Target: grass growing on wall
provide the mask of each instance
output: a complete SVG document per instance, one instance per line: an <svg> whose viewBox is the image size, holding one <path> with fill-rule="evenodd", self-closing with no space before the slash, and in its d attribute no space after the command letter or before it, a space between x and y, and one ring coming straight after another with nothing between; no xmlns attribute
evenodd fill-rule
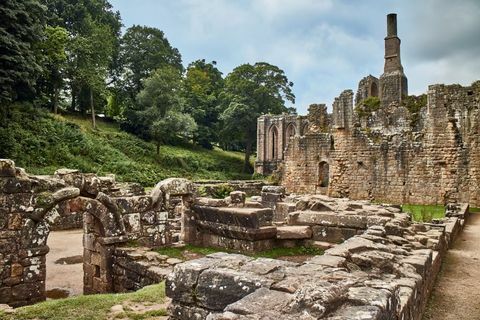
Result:
<svg viewBox="0 0 480 320"><path fill-rule="evenodd" d="M5 126L0 128L0 158L11 158L19 166L34 174L52 174L58 168L65 167L98 174L114 173L119 181L138 182L145 186L152 186L160 180L170 177L182 177L192 179L249 179L252 175L242 174L244 153L224 151L220 149L209 150L189 144L178 146L165 145L161 147L160 154L156 155L156 146L128 133L120 131L117 124L100 120L96 121L98 129L93 131L90 120L77 116L57 116L23 105L13 107L12 118Z"/></svg>
<svg viewBox="0 0 480 320"><path fill-rule="evenodd" d="M145 287L135 292L122 294L108 294L86 295L79 296L63 299L51 300L33 305L15 309L15 313L11 314L7 314L0 311L0 320L26 319L47 320L104 320L108 318L111 307L122 303L126 306L130 303L160 304L164 302L165 296L165 287L163 282L159 284ZM125 312L116 315L115 319L135 319L139 320L146 319L150 319L156 316L163 316L167 315L167 311L163 308L145 313L136 313L126 307L124 307Z"/></svg>
<svg viewBox="0 0 480 320"><path fill-rule="evenodd" d="M441 205L416 205L406 204L402 206L402 212L406 212L411 214L414 221L423 222L430 222L434 219L440 219L445 217L445 207Z"/></svg>

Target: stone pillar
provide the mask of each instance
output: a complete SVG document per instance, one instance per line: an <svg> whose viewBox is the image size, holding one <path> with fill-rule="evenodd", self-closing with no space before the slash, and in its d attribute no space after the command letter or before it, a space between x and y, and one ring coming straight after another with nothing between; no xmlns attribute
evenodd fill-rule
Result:
<svg viewBox="0 0 480 320"><path fill-rule="evenodd" d="M400 103L404 97L408 95L408 81L403 71L403 67L401 63L400 52L400 47L401 41L397 34L397 14L392 13L387 16L387 35L385 39L385 57L384 72L380 78L380 90L379 95L383 107L387 106L394 102Z"/></svg>

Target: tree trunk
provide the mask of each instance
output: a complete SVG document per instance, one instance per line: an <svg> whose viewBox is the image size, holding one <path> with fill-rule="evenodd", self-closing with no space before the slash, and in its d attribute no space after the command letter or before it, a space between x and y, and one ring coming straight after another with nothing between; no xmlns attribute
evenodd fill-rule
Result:
<svg viewBox="0 0 480 320"><path fill-rule="evenodd" d="M96 128L96 124L95 113L93 99L93 91L91 87L90 90L90 105L92 117L92 125L95 130Z"/></svg>
<svg viewBox="0 0 480 320"><path fill-rule="evenodd" d="M247 140L245 150L244 167L242 173L252 173L251 170L250 159L252 144L249 140L248 142Z"/></svg>
<svg viewBox="0 0 480 320"><path fill-rule="evenodd" d="M156 154L159 155L160 153L160 142L157 142L156 147Z"/></svg>

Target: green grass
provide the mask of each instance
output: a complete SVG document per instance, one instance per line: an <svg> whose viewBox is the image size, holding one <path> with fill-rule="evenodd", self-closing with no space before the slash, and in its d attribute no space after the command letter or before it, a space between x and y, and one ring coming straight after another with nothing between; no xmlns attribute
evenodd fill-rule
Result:
<svg viewBox="0 0 480 320"><path fill-rule="evenodd" d="M187 245L184 247L168 247L156 249L155 251L163 255L171 257L181 259L185 259L183 254L186 250L192 253L203 255L206 255L218 252L236 253L240 253L251 256L257 258L263 257L264 258L270 258L275 259L281 257L287 256L310 255L323 255L323 250L317 248L311 247L307 247L303 246L290 248L274 248L269 250L257 252L241 252L233 250L223 249L208 247L200 247L191 245Z"/></svg>
<svg viewBox="0 0 480 320"><path fill-rule="evenodd" d="M414 221L423 222L430 222L434 219L440 219L445 217L445 207L440 205L416 205L406 204L402 206L402 211L406 212L411 214Z"/></svg>
<svg viewBox="0 0 480 320"><path fill-rule="evenodd" d="M4 127L0 127L0 157L13 159L19 167L24 167L31 174L52 174L57 168L66 167L102 175L113 172L119 181L139 182L144 186L152 186L163 179L170 177L182 177L195 180L200 179L214 179L218 180L237 179L249 179L252 175L242 174L243 164L243 153L224 151L220 149L209 150L190 144L179 146L165 145L161 147L160 154L156 155L156 146L133 135L119 130L118 124L97 120L97 130L92 129L90 120L79 116L57 116L25 106L16 106L13 110L11 119Z"/></svg>
<svg viewBox="0 0 480 320"><path fill-rule="evenodd" d="M469 210L470 213L478 213L480 212L480 208L470 207Z"/></svg>
<svg viewBox="0 0 480 320"><path fill-rule="evenodd" d="M108 294L88 295L78 296L70 298L56 300L52 300L25 307L17 308L15 314L7 314L0 312L0 320L24 319L53 320L102 320L106 319L111 307L126 301L146 303L163 303L165 296L165 287L163 282L159 284L145 287L136 292L121 294ZM138 320L145 319L155 316L167 315L166 310L162 309L139 314L125 308L125 312L119 315Z"/></svg>

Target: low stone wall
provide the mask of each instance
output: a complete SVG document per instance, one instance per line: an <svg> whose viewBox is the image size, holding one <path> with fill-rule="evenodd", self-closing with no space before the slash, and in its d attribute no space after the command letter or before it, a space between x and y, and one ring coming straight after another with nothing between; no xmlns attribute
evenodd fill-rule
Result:
<svg viewBox="0 0 480 320"><path fill-rule="evenodd" d="M112 262L113 264L114 292L123 292L134 291L148 285L160 283L166 279L167 275L173 271L173 266L183 261L181 260L162 255L148 248L136 248L122 247L114 249Z"/></svg>
<svg viewBox="0 0 480 320"><path fill-rule="evenodd" d="M267 183L261 180L231 180L227 181L215 180L209 180L207 181L197 181L194 183L198 189L202 196L209 197L214 197L218 194L220 190L227 188L231 191L238 191L245 192L248 197L255 196L260 196L262 189Z"/></svg>
<svg viewBox="0 0 480 320"><path fill-rule="evenodd" d="M462 218L448 218L437 224L421 224L411 223L408 216L395 213L384 225L370 225L365 217L367 230L326 251L323 256L317 256L302 264L265 258L256 259L242 255L218 253L196 260L176 265L166 284L167 296L173 299L169 312L172 320L206 319L213 320L256 319L387 319L420 320L445 252L457 233L447 232L462 227ZM304 218L310 223L318 219L309 211ZM358 219L358 215L346 216L343 220ZM323 212L317 212L318 216L324 217Z"/></svg>

